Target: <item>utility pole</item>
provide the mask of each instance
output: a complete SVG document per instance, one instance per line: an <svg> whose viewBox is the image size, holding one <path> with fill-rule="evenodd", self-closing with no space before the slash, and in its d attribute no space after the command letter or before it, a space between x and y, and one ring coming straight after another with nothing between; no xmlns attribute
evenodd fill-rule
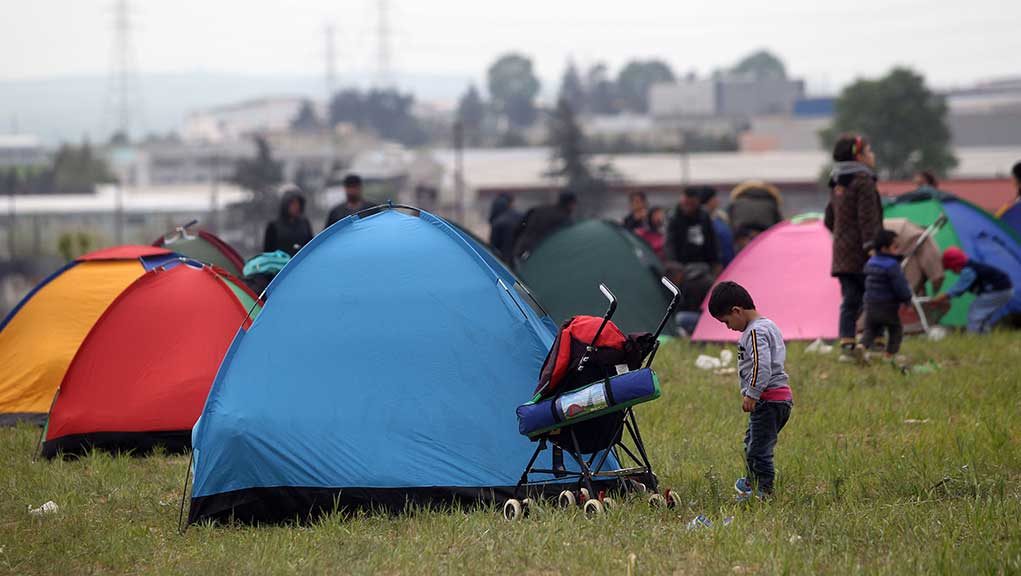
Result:
<svg viewBox="0 0 1021 576"><path fill-rule="evenodd" d="M323 122L328 131L327 158L323 168L323 188L329 185L332 177L333 167L337 157L338 146L337 135L331 120L331 104L336 91L335 29L333 23L326 25L325 34L325 54L326 68L325 85L326 93Z"/></svg>
<svg viewBox="0 0 1021 576"><path fill-rule="evenodd" d="M116 96L117 133L123 136L125 141L130 139L131 119L130 87L132 65L130 36L131 32L130 12L127 0L117 0L115 7L115 36L114 57Z"/></svg>
<svg viewBox="0 0 1021 576"><path fill-rule="evenodd" d="M219 171L220 161L218 152L214 151L212 157L212 180L210 194L210 224L211 230L215 233L219 233L219 182L220 178Z"/></svg>
<svg viewBox="0 0 1021 576"><path fill-rule="evenodd" d="M682 127L679 132L679 147L681 167L681 182L682 186L687 186L690 181L690 161L688 151L687 141L685 132Z"/></svg>
<svg viewBox="0 0 1021 576"><path fill-rule="evenodd" d="M376 64L377 84L379 88L393 88L392 70L391 36L389 0L377 0L377 26L376 30L377 50L377 60Z"/></svg>
<svg viewBox="0 0 1021 576"><path fill-rule="evenodd" d="M115 223L115 243L119 245L123 244L123 183L117 183L115 187L115 211L114 215Z"/></svg>
<svg viewBox="0 0 1021 576"><path fill-rule="evenodd" d="M464 165L463 161L464 145L464 134L463 123L459 118L454 124L453 140L455 157L454 177L455 181L455 195L457 219L460 224L466 225L464 218L466 213L465 198Z"/></svg>
<svg viewBox="0 0 1021 576"><path fill-rule="evenodd" d="M9 192L8 215L8 242L9 260L13 262L16 258L16 202L15 197L16 189L16 185L12 185Z"/></svg>

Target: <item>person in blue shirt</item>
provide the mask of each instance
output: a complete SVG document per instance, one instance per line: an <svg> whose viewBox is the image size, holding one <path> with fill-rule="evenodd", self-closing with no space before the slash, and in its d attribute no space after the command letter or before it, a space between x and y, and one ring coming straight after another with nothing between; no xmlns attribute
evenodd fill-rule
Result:
<svg viewBox="0 0 1021 576"><path fill-rule="evenodd" d="M734 236L731 230L726 213L719 206L720 202L717 190L709 185L702 189L701 201L703 209L711 216L713 228L716 234L721 266L725 267L732 261L735 255Z"/></svg>
<svg viewBox="0 0 1021 576"><path fill-rule="evenodd" d="M976 295L968 311L967 331L974 333L987 333L1000 317L999 312L1010 302L1014 294L1014 287L1009 276L998 268L972 260L959 248L952 246L945 250L942 257L943 266L959 275L958 281L948 290L934 298L933 302L942 302L970 291Z"/></svg>
<svg viewBox="0 0 1021 576"><path fill-rule="evenodd" d="M898 235L890 230L883 229L876 236L873 242L874 255L869 258L864 267L865 281L864 304L865 326L862 344L865 350L871 350L876 338L886 331L888 336L885 351L887 360L893 360L898 352L902 341L903 329L899 314L900 305L911 301L912 292L901 267L901 257L897 253L894 245Z"/></svg>

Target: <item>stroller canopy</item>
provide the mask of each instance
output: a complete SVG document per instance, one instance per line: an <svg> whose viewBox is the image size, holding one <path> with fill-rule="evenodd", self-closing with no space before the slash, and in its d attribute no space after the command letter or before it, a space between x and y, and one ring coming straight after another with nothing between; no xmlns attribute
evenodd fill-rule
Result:
<svg viewBox="0 0 1021 576"><path fill-rule="evenodd" d="M1008 274L1015 286L1021 286L1021 245L1016 235L1002 222L980 208L953 195L929 189L917 191L899 197L884 208L884 218L903 217L922 227L928 227L942 215L946 215L947 223L935 234L934 239L941 251L950 246L959 246L970 258L996 267ZM962 326L966 324L967 312L973 296L969 293L962 297L954 299L952 307L940 322L945 325ZM1021 312L1021 291L1018 291L1008 306L1008 312ZM956 282L957 275L947 270L943 284L944 291Z"/></svg>
<svg viewBox="0 0 1021 576"><path fill-rule="evenodd" d="M814 340L818 338L830 339L838 337L838 318L841 299L838 281L830 275L832 252L831 236L819 218L796 218L792 221L778 224L759 235L741 252L721 274L717 282L734 281L745 287L754 298L757 310L775 322L787 340ZM717 341L736 342L741 334L731 330L707 313L707 301L703 306L703 312L692 336L694 341Z"/></svg>
<svg viewBox="0 0 1021 576"><path fill-rule="evenodd" d="M184 229L180 229L156 240L153 245L166 247L184 256L224 269L232 275L239 278L243 277L244 261L234 248L215 235L204 230L199 230L194 236Z"/></svg>
<svg viewBox="0 0 1021 576"><path fill-rule="evenodd" d="M422 504L493 499L510 494L535 446L518 433L514 409L530 396L554 335L554 326L538 314L526 293L515 286L513 276L476 243L443 220L423 211L383 206L349 216L317 236L289 262L268 287L266 305L251 327L238 334L222 363L194 434L195 473L189 521L232 517L247 521L276 521L310 517L338 506L375 506L398 510L410 502Z"/></svg>
<svg viewBox="0 0 1021 576"><path fill-rule="evenodd" d="M117 246L81 256L42 281L20 302L0 324L0 411L0 424L10 424L22 419L42 422L52 403L53 397L73 357L86 335L113 300L148 269L176 256L163 248L144 246Z"/></svg>
<svg viewBox="0 0 1021 576"><path fill-rule="evenodd" d="M601 316L606 308L606 301L595 287L602 283L612 287L621 305L613 320L625 333L655 330L670 300L660 284L663 268L659 259L647 243L615 223L597 220L587 220L564 229L544 240L518 268L521 278L534 292L537 298L558 324L575 315ZM675 332L671 321L666 330L668 334Z"/></svg>
<svg viewBox="0 0 1021 576"><path fill-rule="evenodd" d="M232 280L195 261L175 260L142 275L112 302L88 334L68 368L49 417L42 454L50 458L60 452L81 453L91 446L104 449L146 451L158 443L174 451L190 446L190 431L198 416L223 355L256 300Z"/></svg>

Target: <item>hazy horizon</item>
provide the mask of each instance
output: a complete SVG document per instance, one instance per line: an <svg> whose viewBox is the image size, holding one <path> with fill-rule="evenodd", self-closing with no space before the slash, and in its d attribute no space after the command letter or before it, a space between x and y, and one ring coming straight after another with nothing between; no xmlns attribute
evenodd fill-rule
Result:
<svg viewBox="0 0 1021 576"><path fill-rule="evenodd" d="M483 85L485 68L502 53L516 50L532 57L546 92L553 91L566 62L572 58L583 66L604 60L614 70L631 58L661 57L681 75L692 70L702 75L730 65L753 49L768 48L783 58L792 74L807 79L811 92L832 92L858 77L879 75L898 64L921 70L935 87L949 87L1021 73L1016 59L1021 47L1015 24L1021 20L1021 3L1002 0L975 0L964 13L959 3L937 5L919 0L874 0L820 5L812 0L789 0L779 7L747 1L723 3L704 0L669 6L647 0L609 5L575 2L553 3L525 0L509 5L438 0L427 4L388 0L392 70L398 79L404 74L457 76ZM325 26L334 25L337 76L372 73L377 69L377 7L380 0L358 0L342 5L324 0L307 1L297 6L278 0L260 2L257 7L241 0L224 0L214 3L183 0L173 3L131 3L133 59L138 74L159 73L265 75L325 75ZM0 31L0 80L32 80L81 76L108 76L113 66L114 0L35 0L29 3L0 0L4 21Z"/></svg>
<svg viewBox="0 0 1021 576"><path fill-rule="evenodd" d="M809 95L832 95L856 77L876 77L901 64L924 73L930 86L943 90L1020 73L1021 37L1014 28L1021 19L1021 2L975 0L963 12L958 4L935 5L919 0L868 0L820 5L813 0L787 0L781 7L743 0L727 3L698 0L680 5L641 0L622 5L524 0L513 4L465 3L448 0L420 3L396 0L356 0L346 3L310 0L296 6L281 0L263 0L255 6L241 0L142 3L131 1L131 61L136 75L132 93L139 133L170 131L192 110L263 95L292 94L322 99L326 93L326 26L335 26L336 88L368 86L378 75L378 5L388 4L392 79L421 100L450 106L471 82L485 92L485 69L499 56L513 50L531 57L542 84L541 101L551 103L568 60L584 68L601 61L614 73L630 58L661 58L679 74L706 74L730 66L749 52L765 47L782 58L793 77L805 79ZM85 136L101 139L111 131L110 104L113 94L115 0L0 1L0 132L34 132L50 143Z"/></svg>

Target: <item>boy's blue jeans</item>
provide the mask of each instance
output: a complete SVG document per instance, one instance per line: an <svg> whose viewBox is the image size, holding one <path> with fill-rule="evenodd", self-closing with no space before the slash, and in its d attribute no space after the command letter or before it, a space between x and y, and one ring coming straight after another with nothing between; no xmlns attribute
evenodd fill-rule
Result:
<svg viewBox="0 0 1021 576"><path fill-rule="evenodd" d="M1007 305L1014 296L1014 288L1006 290L979 294L974 300L969 308L967 330L973 333L983 333L988 332L999 318L1001 309Z"/></svg>
<svg viewBox="0 0 1021 576"><path fill-rule="evenodd" d="M779 433L788 421L793 403L785 401L781 402L759 401L749 416L749 423L745 436L744 442L748 480L765 494L772 494L775 475L773 456Z"/></svg>

